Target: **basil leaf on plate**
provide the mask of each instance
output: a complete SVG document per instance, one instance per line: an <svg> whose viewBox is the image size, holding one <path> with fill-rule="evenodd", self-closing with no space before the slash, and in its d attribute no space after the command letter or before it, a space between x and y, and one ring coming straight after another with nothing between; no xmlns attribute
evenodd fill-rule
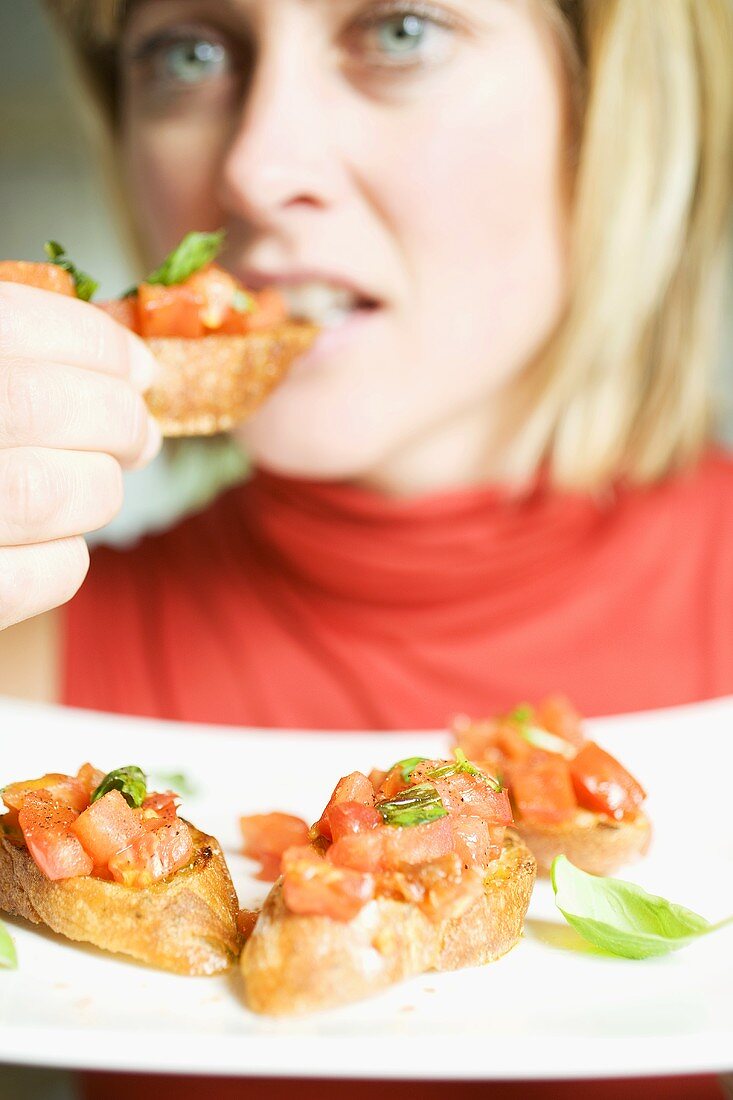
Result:
<svg viewBox="0 0 733 1100"><path fill-rule="evenodd" d="M631 959L640 959L663 955L682 948L697 938L732 922L733 916L715 925L687 908L651 894L636 885L622 880L588 874L573 865L565 856L560 855L552 862L551 875L556 905L570 925L586 940L609 953Z"/></svg>
<svg viewBox="0 0 733 1100"><path fill-rule="evenodd" d="M140 807L147 795L147 785L146 776L138 766L126 766L112 771L107 774L91 796L90 803L94 803L104 795L113 790L118 790L123 796L131 807L136 808Z"/></svg>
<svg viewBox="0 0 733 1100"><path fill-rule="evenodd" d="M202 267L214 260L221 250L224 241L225 230L209 233L193 231L186 234L180 243L165 259L160 266L147 276L144 281L149 284L170 286L181 284Z"/></svg>
<svg viewBox="0 0 733 1100"><path fill-rule="evenodd" d="M405 789L389 799L376 803L376 808L388 826L411 827L441 818L448 814L436 789L428 784L419 784Z"/></svg>
<svg viewBox="0 0 733 1100"><path fill-rule="evenodd" d="M0 967L9 969L13 969L17 967L17 956L15 946L13 941L4 925L0 922Z"/></svg>

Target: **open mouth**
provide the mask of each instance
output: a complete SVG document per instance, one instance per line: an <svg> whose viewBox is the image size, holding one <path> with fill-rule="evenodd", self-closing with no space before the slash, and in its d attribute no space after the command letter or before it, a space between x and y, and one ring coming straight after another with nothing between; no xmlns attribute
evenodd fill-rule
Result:
<svg viewBox="0 0 733 1100"><path fill-rule="evenodd" d="M338 328L354 317L374 312L380 308L380 304L377 300L370 298L344 287L321 281L309 281L295 284L282 284L278 287L287 303L293 318L310 322L326 329Z"/></svg>

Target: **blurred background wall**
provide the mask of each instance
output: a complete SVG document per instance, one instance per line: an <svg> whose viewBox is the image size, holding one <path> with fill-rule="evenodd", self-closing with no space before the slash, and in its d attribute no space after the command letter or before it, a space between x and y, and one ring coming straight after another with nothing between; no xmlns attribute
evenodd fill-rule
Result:
<svg viewBox="0 0 733 1100"><path fill-rule="evenodd" d="M83 269L100 281L100 296L115 296L138 275L105 190L104 181L80 119L63 56L53 38L39 0L0 0L0 258L43 259L43 242L51 237L60 240ZM127 542L144 530L167 525L180 513L202 505L223 485L244 476L246 465L242 456L225 440L208 443L184 443L158 459L146 470L127 476L125 508L112 524L89 541Z"/></svg>
<svg viewBox="0 0 733 1100"><path fill-rule="evenodd" d="M42 12L40 0L0 0L0 258L42 258L42 243L49 238L60 239L81 266L100 280L102 295L113 296L134 279L135 271L105 191L103 180L79 118L63 60ZM200 506L222 485L244 476L245 460L224 440L202 447L197 443L185 444L157 460L148 470L128 476L124 511L100 536L106 541L128 541L147 528L166 525L182 511ZM721 355L722 372L721 401L733 380L733 325L728 326ZM733 443L733 404L724 419L724 434Z"/></svg>

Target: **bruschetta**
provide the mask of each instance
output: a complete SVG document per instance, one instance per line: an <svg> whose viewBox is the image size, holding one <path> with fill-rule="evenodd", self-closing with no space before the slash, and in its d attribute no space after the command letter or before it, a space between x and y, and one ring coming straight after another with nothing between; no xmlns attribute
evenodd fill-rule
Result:
<svg viewBox="0 0 733 1100"><path fill-rule="evenodd" d="M251 415L285 375L294 360L311 346L319 330L311 324L290 319L282 296L272 287L255 293L214 262L223 243L224 233L189 233L155 271L122 298L93 303L146 340L158 363L158 372L144 398L166 436L208 435L227 430ZM63 248L54 241L45 245L50 262L0 261L0 280L22 283L90 301L98 284L69 261Z"/></svg>
<svg viewBox="0 0 733 1100"><path fill-rule="evenodd" d="M282 873L273 886L243 950L241 964L247 1005L254 1011L274 1016L307 1013L362 999L414 974L484 964L506 954L519 940L535 877L535 860L526 846L510 828L512 817L506 789L485 772L469 763L459 751L455 761L414 759L400 761L387 772L353 773L339 781L319 821L310 829L310 843L287 848L282 857ZM272 843L263 856L273 856Z"/></svg>
<svg viewBox="0 0 733 1100"><path fill-rule="evenodd" d="M0 819L0 911L47 927L69 939L88 943L107 951L123 954L155 967L188 975L210 975L227 969L237 958L240 945L237 898L218 842L178 816L176 794L148 792L144 775L136 766L118 769L106 775L86 763L75 776L53 773L34 780L12 783L1 790L7 811Z"/></svg>
<svg viewBox="0 0 733 1100"><path fill-rule="evenodd" d="M537 706L522 705L505 715L477 721L462 715L453 721L454 741L469 759L494 770L508 785L517 830L535 856L540 874L548 874L554 857L564 855L577 866L590 873L608 875L645 854L651 840L651 825L643 809L646 793L638 781L614 757L584 735L580 714L561 696L551 696Z"/></svg>

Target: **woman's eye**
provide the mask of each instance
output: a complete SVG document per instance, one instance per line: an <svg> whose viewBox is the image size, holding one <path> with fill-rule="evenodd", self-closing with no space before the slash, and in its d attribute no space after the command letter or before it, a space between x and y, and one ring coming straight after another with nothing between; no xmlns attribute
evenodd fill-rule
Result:
<svg viewBox="0 0 733 1100"><path fill-rule="evenodd" d="M425 14L406 10L382 15L374 14L352 27L348 35L350 53L366 63L379 67L414 67L439 61L445 58L450 48L451 28L447 21Z"/></svg>
<svg viewBox="0 0 733 1100"><path fill-rule="evenodd" d="M134 53L135 61L148 67L150 75L158 84L172 88L179 87L193 88L221 80L233 71L233 63L226 45L221 41L202 35L166 34L156 36L142 44Z"/></svg>

